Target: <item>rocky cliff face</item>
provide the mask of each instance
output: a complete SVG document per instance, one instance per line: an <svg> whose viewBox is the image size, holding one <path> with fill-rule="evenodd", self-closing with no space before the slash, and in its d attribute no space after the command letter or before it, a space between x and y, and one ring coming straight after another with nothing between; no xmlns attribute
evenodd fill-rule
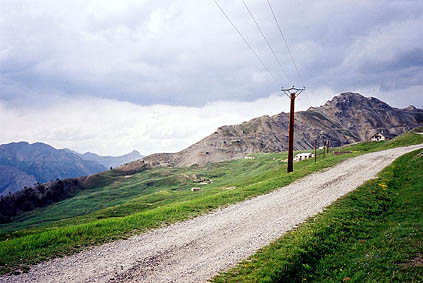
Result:
<svg viewBox="0 0 423 283"><path fill-rule="evenodd" d="M399 109L391 107L387 104L375 98L368 98L356 93L342 93L319 107L311 107L306 111L296 112L295 117L295 143L294 147L296 150L309 149L313 147L314 139L318 140L319 146L327 139L331 146L340 146L349 143L368 140L376 132L383 131L391 134L398 135L406 131L423 124L423 110L411 106L404 109ZM282 113L272 116L262 116L243 123L239 125L223 126L219 128L214 133L195 144L180 152L171 154L167 153L155 154L148 156L143 159L118 168L119 171L128 172L135 172L142 169L161 166L172 167L183 167L197 164L202 165L212 162L216 162L234 159L242 157L249 153L262 152L278 152L287 150L289 118L287 113Z"/></svg>

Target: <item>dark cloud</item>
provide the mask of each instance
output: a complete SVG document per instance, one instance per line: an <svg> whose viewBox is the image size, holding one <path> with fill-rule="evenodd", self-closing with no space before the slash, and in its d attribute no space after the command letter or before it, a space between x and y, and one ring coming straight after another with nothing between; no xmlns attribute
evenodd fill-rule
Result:
<svg viewBox="0 0 423 283"><path fill-rule="evenodd" d="M30 101L47 103L56 97L89 96L132 102L142 105L161 104L199 106L215 101L251 101L268 96L282 85L306 84L309 89L329 88L335 91L355 91L359 89L377 89L382 99L383 93L395 89L411 87L422 90L423 42L421 15L422 1L384 1L380 0L336 1L271 1L282 26L294 56L303 74L305 82L300 81L284 47L265 1L247 1L270 41L293 82L287 80L273 58L240 1L219 1L229 15L277 78L276 82L272 80L219 11L212 1L177 0L145 1L74 1L66 3L42 1L10 1L2 1L0 33L0 99L17 103Z"/></svg>

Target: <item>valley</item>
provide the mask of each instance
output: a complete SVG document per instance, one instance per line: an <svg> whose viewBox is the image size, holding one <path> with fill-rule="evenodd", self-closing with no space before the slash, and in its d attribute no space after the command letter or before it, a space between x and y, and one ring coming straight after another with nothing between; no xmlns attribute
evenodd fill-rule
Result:
<svg viewBox="0 0 423 283"><path fill-rule="evenodd" d="M346 193L353 190L363 182L374 177L377 172L402 154L423 147L420 145L396 148L395 146L404 141L397 140L391 143L392 149L361 155L341 163L330 169L318 174L314 174L278 190L194 219L168 226L121 241L116 242L83 252L71 257L66 257L39 265L20 275L1 278L5 282L12 282L16 280L23 282L39 282L55 280L64 281L103 281L116 280L123 282L145 281L150 282L164 282L182 279L192 281L204 281L221 270L246 257L307 218L323 210L323 208ZM166 214L178 218L190 205L189 201L177 210L167 209ZM87 226L80 225L78 230L68 235L74 237L83 236L87 242ZM131 220L142 226L147 219L138 214ZM108 236L116 227L116 222L110 219L107 223ZM21 238L27 240L36 239L33 234ZM9 241L19 247L19 238ZM204 197L209 205L213 204L210 197ZM104 226L106 222L97 222L96 226ZM64 245L63 238L55 246ZM48 237L46 233L42 233L38 238ZM155 215L150 213L149 217L156 221ZM61 237L68 234L62 230ZM165 220L160 225L171 223ZM36 241L28 244L35 245Z"/></svg>
<svg viewBox="0 0 423 283"><path fill-rule="evenodd" d="M209 165L205 167L175 168L155 168L136 173L132 177L116 176L113 184L82 191L73 197L50 206L23 214L12 223L0 225L1 236L0 257L2 274L15 270L26 270L29 265L52 258L81 251L88 247L109 242L143 232L147 230L191 218L222 207L259 195L264 194L280 187L285 186L300 178L312 173L334 165L349 158L370 152L414 144L423 144L423 136L413 133L407 133L393 140L375 143L370 142L349 146L341 149L352 153L341 155L328 154L324 160L320 154L317 164L310 159L296 163L294 174L286 174L280 161L284 158L283 153L269 153L255 154L256 159L242 159ZM204 180L211 180L210 184L204 184L199 192L191 192L191 188ZM110 170L107 174L114 174Z"/></svg>

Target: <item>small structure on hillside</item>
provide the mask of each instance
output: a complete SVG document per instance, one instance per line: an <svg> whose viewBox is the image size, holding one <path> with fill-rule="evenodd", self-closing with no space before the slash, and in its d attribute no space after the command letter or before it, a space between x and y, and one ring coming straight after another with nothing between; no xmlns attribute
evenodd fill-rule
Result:
<svg viewBox="0 0 423 283"><path fill-rule="evenodd" d="M375 141L376 142L380 141L389 140L395 137L395 135L393 135L387 132L381 131L383 132L377 133L371 137L371 141Z"/></svg>
<svg viewBox="0 0 423 283"><path fill-rule="evenodd" d="M314 157L315 156L311 153L300 153L296 155L294 159L294 161L299 161L307 159Z"/></svg>
<svg viewBox="0 0 423 283"><path fill-rule="evenodd" d="M191 188L192 193L193 192L196 192L201 190L202 189L198 187L195 187Z"/></svg>
<svg viewBox="0 0 423 283"><path fill-rule="evenodd" d="M253 156L246 156L245 159L248 159L253 160L257 157Z"/></svg>

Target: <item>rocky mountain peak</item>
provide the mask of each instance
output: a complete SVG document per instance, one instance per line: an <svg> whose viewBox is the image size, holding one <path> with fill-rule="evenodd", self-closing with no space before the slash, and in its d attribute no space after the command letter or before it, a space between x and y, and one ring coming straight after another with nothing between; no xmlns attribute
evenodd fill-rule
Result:
<svg viewBox="0 0 423 283"><path fill-rule="evenodd" d="M376 98L372 97L368 98L358 93L346 92L334 97L333 99L326 102L322 107L325 108L330 108L334 111L338 110L343 111L353 108L358 109L362 108L373 109L393 109L389 105L382 101Z"/></svg>

